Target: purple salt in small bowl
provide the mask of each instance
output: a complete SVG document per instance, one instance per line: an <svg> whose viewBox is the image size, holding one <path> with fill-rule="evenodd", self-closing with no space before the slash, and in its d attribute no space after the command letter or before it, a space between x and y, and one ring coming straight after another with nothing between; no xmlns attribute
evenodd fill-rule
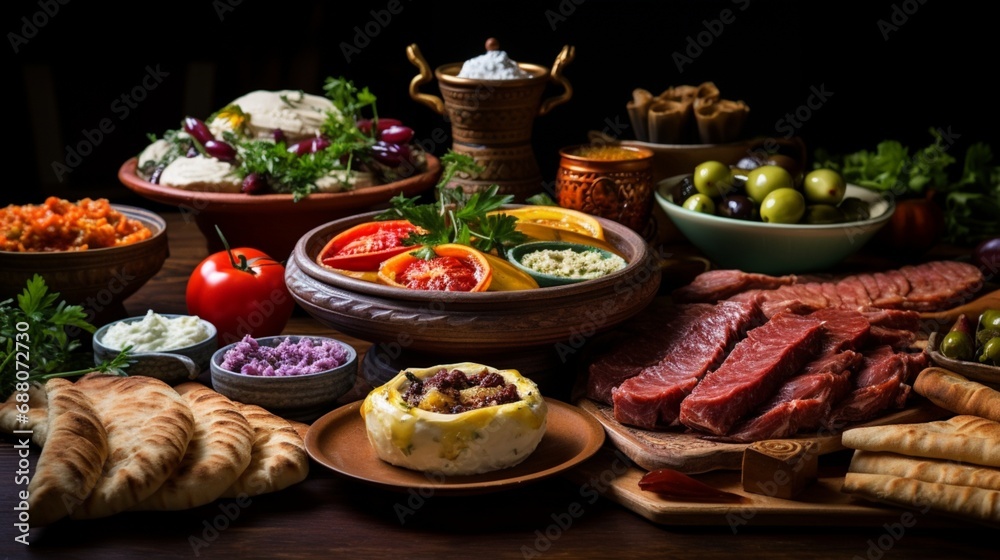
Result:
<svg viewBox="0 0 1000 560"><path fill-rule="evenodd" d="M258 405L283 418L309 423L336 407L336 401L354 386L358 370L357 352L351 345L333 338L313 336L281 335L254 339L261 350L260 354L270 354L286 340L295 345L307 339L312 342L314 350L322 344L334 344L343 349L343 363L315 373L288 374L282 370L277 372L286 375L265 375L241 373L226 368L233 366L233 362L226 363L226 355L235 349L253 352L253 348L247 346L245 340L227 345L214 353L210 363L212 385L215 390L233 400L247 404ZM268 367L259 364L246 371L271 373ZM303 356L286 351L282 357L297 360Z"/></svg>

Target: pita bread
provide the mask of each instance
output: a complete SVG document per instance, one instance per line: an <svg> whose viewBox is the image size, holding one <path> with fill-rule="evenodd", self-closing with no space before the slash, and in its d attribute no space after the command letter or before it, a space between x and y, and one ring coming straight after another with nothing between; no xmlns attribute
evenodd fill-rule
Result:
<svg viewBox="0 0 1000 560"><path fill-rule="evenodd" d="M1000 525L1000 491L981 488L923 481L884 474L856 473L848 472L842 490L847 493L875 501L884 502L916 508L921 510L930 509Z"/></svg>
<svg viewBox="0 0 1000 560"><path fill-rule="evenodd" d="M1000 423L969 415L960 415L944 421L922 423L856 428L845 431L842 436L843 445L853 449L869 451L886 451L910 456L942 459L993 467L1000 467Z"/></svg>
<svg viewBox="0 0 1000 560"><path fill-rule="evenodd" d="M49 524L68 515L85 500L97 483L109 454L107 433L89 399L71 382L64 379L52 379L45 384L48 396L47 443L42 450L28 488L31 524L40 526Z"/></svg>
<svg viewBox="0 0 1000 560"><path fill-rule="evenodd" d="M290 422L281 418L258 406L237 403L241 412L254 430L255 436L250 464L237 481L223 493L221 497L232 498L247 496L254 496L280 490L304 480L308 474L309 460L303 441Z"/></svg>
<svg viewBox="0 0 1000 560"><path fill-rule="evenodd" d="M855 451L849 468L849 472L889 475L902 478L910 478L926 482L963 486L970 486L1000 491L1000 469L961 464L939 459L914 458L886 452Z"/></svg>
<svg viewBox="0 0 1000 560"><path fill-rule="evenodd" d="M240 477L250 463L254 432L246 418L239 411L238 405L223 395L197 382L187 382L174 387L194 414L194 433L180 465L154 494L144 500L133 509L140 510L178 510L196 507L214 501Z"/></svg>
<svg viewBox="0 0 1000 560"><path fill-rule="evenodd" d="M296 421L289 420L288 421L296 432L302 439L304 441L307 433L311 425Z"/></svg>
<svg viewBox="0 0 1000 560"><path fill-rule="evenodd" d="M977 416L1000 423L1000 392L983 384L968 379L958 374L939 367L931 367L923 370L917 377L913 387L915 391L937 405L956 414Z"/></svg>
<svg viewBox="0 0 1000 560"><path fill-rule="evenodd" d="M102 476L89 496L70 516L76 519L88 519L105 517L130 509L153 494L179 466L194 432L194 420L191 410L179 394L163 381L147 376L120 377L102 374L88 374L76 382L77 387L89 397L107 431L109 454Z"/></svg>
<svg viewBox="0 0 1000 560"><path fill-rule="evenodd" d="M12 393L0 407L0 433L13 435L15 431L32 431L31 440L41 447L45 442L48 426L47 395L44 386L33 382L27 392L29 409L27 413L28 423L20 423L17 418L19 413L17 408L21 403L17 402L19 392Z"/></svg>

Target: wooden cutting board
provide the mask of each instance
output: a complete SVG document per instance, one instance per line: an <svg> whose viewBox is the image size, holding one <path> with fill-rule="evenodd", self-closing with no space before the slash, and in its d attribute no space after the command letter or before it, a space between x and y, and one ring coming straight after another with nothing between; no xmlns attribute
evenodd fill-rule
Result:
<svg viewBox="0 0 1000 560"><path fill-rule="evenodd" d="M618 450L606 446L595 456L566 473L567 477L581 486L581 495L601 495L655 523L666 525L705 526L727 526L735 533L744 527L833 525L840 526L880 526L886 523L898 523L904 510L861 500L840 492L843 481L843 467L821 468L818 479L792 500L744 492L739 472L717 471L694 476L699 480L716 488L744 496L743 503L715 503L669 500L639 488L638 482L647 471L633 464ZM933 513L919 513L921 526L961 526L961 522Z"/></svg>
<svg viewBox="0 0 1000 560"><path fill-rule="evenodd" d="M671 468L688 474L703 473L716 470L740 470L743 454L749 443L730 443L708 440L697 434L684 432L682 427L667 431L645 430L621 424L614 418L611 406L584 398L576 402L577 406L595 417L604 427L609 440L635 464L647 470L662 468ZM922 399L906 409L891 413L866 423L853 425L848 427L871 426L932 421L951 416L949 412ZM811 437L786 438L815 442L821 455L844 449L840 440L840 432L834 433L821 433Z"/></svg>

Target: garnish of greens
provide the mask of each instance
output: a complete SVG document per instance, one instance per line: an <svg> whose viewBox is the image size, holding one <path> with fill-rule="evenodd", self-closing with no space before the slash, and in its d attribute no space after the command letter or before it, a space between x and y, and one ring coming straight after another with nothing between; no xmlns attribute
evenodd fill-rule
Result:
<svg viewBox="0 0 1000 560"><path fill-rule="evenodd" d="M391 199L391 208L375 216L376 220L406 219L424 232L411 232L402 242L406 245L420 245L425 246L412 254L424 259L430 259L437 255L433 251L434 246L449 243L456 243L472 246L483 252L495 251L501 256L505 256L507 249L524 241L526 235L516 230L517 218L503 213L489 214L512 202L514 196L498 194L499 186L493 185L482 191L467 193L459 186L451 187L450 182L457 173L474 174L482 170L470 156L450 151L441 158L443 172L436 186L436 199L434 203L418 204L420 196L408 198L401 193Z"/></svg>
<svg viewBox="0 0 1000 560"><path fill-rule="evenodd" d="M130 360L130 348L125 348L112 359L94 366L92 353L80 352L80 341L70 335L70 328L92 333L97 329L86 320L86 315L82 307L59 301L59 293L50 291L42 277L36 273L26 284L25 289L17 297L17 307L13 305L13 298L0 302L0 400L4 400L24 382L43 383L49 379L59 377L75 377L96 371L124 376ZM26 376L18 372L28 372Z"/></svg>
<svg viewBox="0 0 1000 560"><path fill-rule="evenodd" d="M994 162L992 148L984 142L976 142L967 147L961 169L954 166L959 160L948 151L953 147L946 142L940 131L932 128L930 132L934 140L930 145L913 151L895 140L885 140L879 143L874 151L862 150L852 153L836 156L820 149L815 151L814 168L826 167L839 171L847 182L881 192L890 192L902 198L920 197L932 194L944 210L946 230L944 241L961 245L973 245L982 240L1000 235L1000 164Z"/></svg>

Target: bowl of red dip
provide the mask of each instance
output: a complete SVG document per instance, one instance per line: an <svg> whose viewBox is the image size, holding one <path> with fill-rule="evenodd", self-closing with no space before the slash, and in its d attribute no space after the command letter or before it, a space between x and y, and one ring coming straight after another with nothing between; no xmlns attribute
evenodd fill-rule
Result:
<svg viewBox="0 0 1000 560"><path fill-rule="evenodd" d="M212 385L215 390L231 399L247 404L258 405L283 418L305 422L311 422L334 407L337 400L352 388L356 379L358 367L357 352L350 344L328 337L284 335L257 338L247 337L217 350L210 363Z"/></svg>

